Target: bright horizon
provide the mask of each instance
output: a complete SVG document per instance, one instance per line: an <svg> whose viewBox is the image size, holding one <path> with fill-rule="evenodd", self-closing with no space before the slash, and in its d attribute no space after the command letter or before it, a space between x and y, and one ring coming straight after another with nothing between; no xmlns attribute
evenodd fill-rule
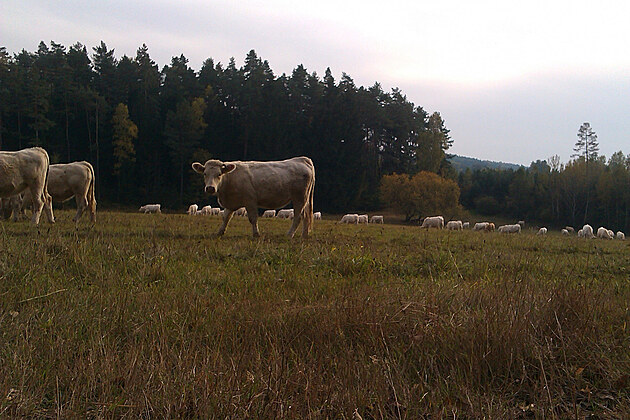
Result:
<svg viewBox="0 0 630 420"><path fill-rule="evenodd" d="M234 56L239 67L251 49L268 62L276 75L289 74L300 64L321 77L329 66L337 82L345 72L359 85L368 87L379 81L386 91L398 86L410 101L429 112L440 111L455 143L449 152L480 159L525 164L558 154L564 163L569 160L581 123L588 121L598 135L601 153L608 157L619 149L630 155L630 120L626 116L630 100L625 94L630 86L630 56L623 53L630 40L630 29L625 21L630 11L630 4L614 1L594 2L535 2L520 6L498 1L428 3L395 1L384 4L368 1L322 2L303 4L286 0L262 1L122 1L86 2L75 0L54 4L39 0L21 2L9 0L0 6L0 44L11 54L24 50L35 52L40 41L60 43L68 47L79 41L90 50L103 40L119 59L123 55L134 57L141 44L147 44L151 58L162 68L175 56L184 55L197 72L208 57L225 64Z"/></svg>

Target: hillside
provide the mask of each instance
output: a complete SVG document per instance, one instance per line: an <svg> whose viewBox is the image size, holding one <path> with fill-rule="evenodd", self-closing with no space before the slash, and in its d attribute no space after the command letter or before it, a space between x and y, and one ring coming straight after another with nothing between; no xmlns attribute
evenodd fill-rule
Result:
<svg viewBox="0 0 630 420"><path fill-rule="evenodd" d="M458 172L463 171L469 168L472 170L479 169L487 168L494 169L511 169L516 170L523 166L521 165L510 163L492 161L456 155L452 155L454 156L449 159L453 166Z"/></svg>

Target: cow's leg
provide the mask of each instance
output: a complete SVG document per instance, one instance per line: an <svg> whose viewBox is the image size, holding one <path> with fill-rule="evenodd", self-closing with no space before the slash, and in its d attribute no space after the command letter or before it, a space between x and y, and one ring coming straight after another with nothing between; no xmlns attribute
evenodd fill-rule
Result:
<svg viewBox="0 0 630 420"><path fill-rule="evenodd" d="M305 204L301 203L295 203L294 206L294 216L292 224L287 234L292 239L294 235L300 222L302 219L302 210Z"/></svg>
<svg viewBox="0 0 630 420"><path fill-rule="evenodd" d="M75 197L77 208L77 212L73 220L77 224L81 217L83 212L87 209L88 205L87 197L84 196L80 197L79 195L75 195Z"/></svg>
<svg viewBox="0 0 630 420"><path fill-rule="evenodd" d="M231 219L233 215L234 211L230 210L226 208L224 211L223 220L223 222L217 233L218 236L222 236L224 234L228 224Z"/></svg>
<svg viewBox="0 0 630 420"><path fill-rule="evenodd" d="M253 237L259 237L260 235L257 222L258 214L258 212L257 207L248 207L250 206L246 207L248 219L252 226L252 229Z"/></svg>
<svg viewBox="0 0 630 420"><path fill-rule="evenodd" d="M52 197L46 192L44 193L45 199L44 204L44 208L47 218L49 222L54 224L55 222L52 205Z"/></svg>
<svg viewBox="0 0 630 420"><path fill-rule="evenodd" d="M41 213L44 206L44 201L42 200L43 192L43 186L33 185L29 187L31 194L32 206L33 210L32 221L35 225L38 225Z"/></svg>

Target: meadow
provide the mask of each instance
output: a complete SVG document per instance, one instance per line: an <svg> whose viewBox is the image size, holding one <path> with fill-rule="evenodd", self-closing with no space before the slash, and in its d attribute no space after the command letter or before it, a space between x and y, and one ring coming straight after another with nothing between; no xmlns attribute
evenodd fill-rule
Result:
<svg viewBox="0 0 630 420"><path fill-rule="evenodd" d="M416 225L339 225L331 220L317 221L310 239L286 238L289 221L260 219L261 238L253 240L247 219L235 217L222 238L212 237L220 222L217 217L158 214L99 212L95 227L82 220L77 229L70 220L74 211L56 211L56 225L0 222L0 418L223 418L351 419L356 411L363 419L472 418L630 418L630 241L585 240L553 233L541 238L527 230L519 235L471 232L421 231Z"/></svg>

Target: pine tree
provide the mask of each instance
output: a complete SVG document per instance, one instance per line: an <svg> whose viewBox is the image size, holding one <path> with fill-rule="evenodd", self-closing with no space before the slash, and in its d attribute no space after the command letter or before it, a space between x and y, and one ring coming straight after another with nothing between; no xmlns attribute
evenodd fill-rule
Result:
<svg viewBox="0 0 630 420"><path fill-rule="evenodd" d="M596 133L591 129L590 123L584 122L579 129L577 134L578 140L575 145L574 150L576 153L571 156L574 157L583 156L588 164L588 162L598 157L599 146Z"/></svg>

